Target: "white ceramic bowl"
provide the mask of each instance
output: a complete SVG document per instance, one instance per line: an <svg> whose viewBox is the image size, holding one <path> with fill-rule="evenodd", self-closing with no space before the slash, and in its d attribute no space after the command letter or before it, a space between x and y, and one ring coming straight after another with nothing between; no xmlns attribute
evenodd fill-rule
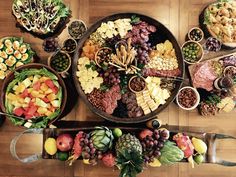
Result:
<svg viewBox="0 0 236 177"><path fill-rule="evenodd" d="M181 108L185 110L189 110L187 111L195 109L199 104L200 102L200 96L197 90L197 89L194 88L189 86L186 86L182 88L178 91L176 98L177 105ZM180 93L183 89L185 89L188 88L192 89L195 93L197 98L196 102L192 107L188 108L183 107L179 102L178 99L178 97Z"/></svg>

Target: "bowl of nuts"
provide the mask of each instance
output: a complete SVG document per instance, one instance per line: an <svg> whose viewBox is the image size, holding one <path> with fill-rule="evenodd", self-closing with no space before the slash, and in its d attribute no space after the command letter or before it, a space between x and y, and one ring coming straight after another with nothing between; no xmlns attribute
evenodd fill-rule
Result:
<svg viewBox="0 0 236 177"><path fill-rule="evenodd" d="M195 109L198 105L200 101L200 96L198 92L195 88L188 86L184 86L186 87L181 88L178 93L176 97L176 101L179 107L185 110L191 110Z"/></svg>

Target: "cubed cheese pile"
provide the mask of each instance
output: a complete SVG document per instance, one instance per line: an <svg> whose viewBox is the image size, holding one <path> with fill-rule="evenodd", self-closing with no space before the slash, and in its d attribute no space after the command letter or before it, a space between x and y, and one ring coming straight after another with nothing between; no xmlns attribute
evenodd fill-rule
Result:
<svg viewBox="0 0 236 177"><path fill-rule="evenodd" d="M96 71L92 70L92 68L88 68L87 66L91 64L90 61L91 60L87 57L80 57L78 61L78 70L76 74L83 90L84 90L85 94L91 93L95 88L99 89L101 84L103 83L103 78L98 76L99 73Z"/></svg>

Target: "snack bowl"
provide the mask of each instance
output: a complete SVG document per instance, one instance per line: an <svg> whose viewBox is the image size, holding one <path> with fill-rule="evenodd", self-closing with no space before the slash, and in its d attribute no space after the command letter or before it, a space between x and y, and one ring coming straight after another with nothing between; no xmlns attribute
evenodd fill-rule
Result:
<svg viewBox="0 0 236 177"><path fill-rule="evenodd" d="M194 88L189 86L184 86L186 87L182 87L177 94L176 99L177 105L181 108L185 110L189 110L188 111L195 109L198 105L200 101L200 96L197 90L197 89Z"/></svg>
<svg viewBox="0 0 236 177"><path fill-rule="evenodd" d="M200 43L193 41L187 41L182 45L181 49L183 54L183 58L186 63L191 65L192 64L198 63L203 59L204 53L204 52L203 48Z"/></svg>
<svg viewBox="0 0 236 177"><path fill-rule="evenodd" d="M188 33L188 38L189 40L197 42L201 42L203 40L204 36L204 32L198 27L194 27L190 29Z"/></svg>

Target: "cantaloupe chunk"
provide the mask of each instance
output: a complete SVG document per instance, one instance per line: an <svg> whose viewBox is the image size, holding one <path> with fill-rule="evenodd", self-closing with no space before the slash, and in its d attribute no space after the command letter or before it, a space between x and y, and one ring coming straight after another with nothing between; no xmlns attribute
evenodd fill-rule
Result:
<svg viewBox="0 0 236 177"><path fill-rule="evenodd" d="M47 116L49 116L53 113L49 111L48 111L44 114Z"/></svg>
<svg viewBox="0 0 236 177"><path fill-rule="evenodd" d="M45 92L46 91L48 90L48 86L44 83L42 83L42 85L40 87L41 90Z"/></svg>
<svg viewBox="0 0 236 177"><path fill-rule="evenodd" d="M51 90L50 88L43 93L48 94L53 93L52 89Z"/></svg>
<svg viewBox="0 0 236 177"><path fill-rule="evenodd" d="M47 97L50 102L56 99L56 95L54 93L50 93L52 94L47 95Z"/></svg>
<svg viewBox="0 0 236 177"><path fill-rule="evenodd" d="M31 93L32 96L34 97L38 97L39 93L38 91L33 90Z"/></svg>

